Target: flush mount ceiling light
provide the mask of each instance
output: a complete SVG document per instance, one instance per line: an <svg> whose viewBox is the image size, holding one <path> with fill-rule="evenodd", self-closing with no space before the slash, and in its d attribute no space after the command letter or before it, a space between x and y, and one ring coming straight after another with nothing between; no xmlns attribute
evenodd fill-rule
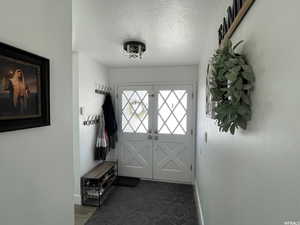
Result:
<svg viewBox="0 0 300 225"><path fill-rule="evenodd" d="M146 46L143 42L137 41L125 41L123 45L123 49L128 53L129 57L130 58L134 58L132 59L138 58L142 59L142 55L146 50Z"/></svg>

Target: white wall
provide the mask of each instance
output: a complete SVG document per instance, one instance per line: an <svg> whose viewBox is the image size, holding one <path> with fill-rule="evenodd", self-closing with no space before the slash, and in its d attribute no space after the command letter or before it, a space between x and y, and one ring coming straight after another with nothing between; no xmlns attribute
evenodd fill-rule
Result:
<svg viewBox="0 0 300 225"><path fill-rule="evenodd" d="M81 204L80 185L80 134L79 129L80 125L79 104L79 67L79 63L78 65L79 60L78 53L73 51L72 56L72 62L73 84L73 164L74 186L74 204L76 204L80 205Z"/></svg>
<svg viewBox="0 0 300 225"><path fill-rule="evenodd" d="M71 0L29 0L25 1L11 0L2 0L0 10L0 41L51 59L50 71L51 113L51 126L3 133L0 134L0 178L1 182L0 193L0 224L11 225L21 224L26 225L69 225L74 224L73 213L73 201L72 197L73 189L72 144L72 104L71 37Z"/></svg>
<svg viewBox="0 0 300 225"><path fill-rule="evenodd" d="M75 155L78 156L74 158L75 162L74 173L75 171L75 203L80 204L80 177L83 175L99 163L99 161L95 161L94 159L96 136L96 126L83 126L83 122L88 116L92 115L99 115L102 111L102 106L104 99L104 95L95 94L96 84L99 84L107 86L109 85L108 78L108 70L105 66L94 60L88 56L82 53L73 53L73 66L74 72L78 77L78 104L77 109L80 107L84 107L84 115L77 114L77 118L75 121L79 127L78 134L79 138L78 143L78 148L74 148Z"/></svg>
<svg viewBox="0 0 300 225"><path fill-rule="evenodd" d="M197 80L197 72L198 68L197 64L192 66L168 66L162 67L164 66L158 67L137 67L111 68L109 71L109 76L110 82L113 86L119 83L124 83L128 82L131 83L135 83L168 82L176 82L174 83L183 82L193 82Z"/></svg>
<svg viewBox="0 0 300 225"><path fill-rule="evenodd" d="M289 1L272 1L262 0L256 2L233 37L234 42L245 40L243 51L247 56L256 74L256 88L253 95L253 117L247 131L240 131L235 136L219 133L214 121L205 117L205 72L208 61L217 47L217 30L227 7L231 4L232 0L218 1L219 7L212 11L212 20L207 24L208 40L205 44L207 48L203 53L200 65L199 76L199 90L198 115L197 176L204 215L205 225L251 225L256 224L265 225L284 224L284 221L300 221L300 180L299 165L300 151L299 131L300 123L299 116L300 106L298 102L300 97L299 86L300 81L299 70L299 57L300 47L298 38L300 33L298 28L300 2L295 0ZM208 144L204 143L204 132L208 131Z"/></svg>

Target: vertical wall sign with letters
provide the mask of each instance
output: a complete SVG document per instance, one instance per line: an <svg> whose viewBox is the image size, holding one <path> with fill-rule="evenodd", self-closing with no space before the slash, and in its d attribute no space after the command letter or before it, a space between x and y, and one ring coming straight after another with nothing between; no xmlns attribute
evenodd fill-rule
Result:
<svg viewBox="0 0 300 225"><path fill-rule="evenodd" d="M256 0L233 0L233 4L227 8L227 16L223 18L223 22L220 26L218 31L219 41L219 45L221 45L224 40L230 39L249 10L255 1Z"/></svg>

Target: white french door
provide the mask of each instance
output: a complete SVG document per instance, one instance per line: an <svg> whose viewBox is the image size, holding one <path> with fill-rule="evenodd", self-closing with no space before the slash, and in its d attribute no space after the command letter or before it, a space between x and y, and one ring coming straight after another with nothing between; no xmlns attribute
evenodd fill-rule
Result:
<svg viewBox="0 0 300 225"><path fill-rule="evenodd" d="M155 96L154 115L153 120L154 130L153 153L153 178L161 180L175 180L188 182L191 181L192 169L191 171L193 150L193 139L191 131L192 106L191 101L192 88L189 86L155 86L154 89Z"/></svg>
<svg viewBox="0 0 300 225"><path fill-rule="evenodd" d="M153 98L151 97L152 90L152 86L130 86L119 88L119 98L120 129L121 127L119 150L119 172L121 175L145 178L152 178L153 157L152 152L153 145L152 140L148 138L148 132L152 129L150 120L152 113L150 107L153 103Z"/></svg>
<svg viewBox="0 0 300 225"><path fill-rule="evenodd" d="M191 182L192 178L193 146L192 119L192 86L186 85L150 85L146 86L121 86L118 91L120 123L119 166L119 173L124 176L129 176L159 180L185 182Z"/></svg>

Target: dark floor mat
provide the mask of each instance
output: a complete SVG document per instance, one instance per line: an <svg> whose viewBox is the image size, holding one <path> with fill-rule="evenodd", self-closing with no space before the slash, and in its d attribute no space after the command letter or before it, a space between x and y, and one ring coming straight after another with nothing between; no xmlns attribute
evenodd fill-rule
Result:
<svg viewBox="0 0 300 225"><path fill-rule="evenodd" d="M198 223L196 207L194 197L193 187L190 185L163 183L147 181L141 181L137 187L133 188L119 186L115 186L115 189L101 207L97 209L94 215L89 220L85 225L197 225Z"/></svg>
<svg viewBox="0 0 300 225"><path fill-rule="evenodd" d="M140 180L139 178L127 177L122 176L118 176L114 183L114 185L118 186L135 187L139 184Z"/></svg>

